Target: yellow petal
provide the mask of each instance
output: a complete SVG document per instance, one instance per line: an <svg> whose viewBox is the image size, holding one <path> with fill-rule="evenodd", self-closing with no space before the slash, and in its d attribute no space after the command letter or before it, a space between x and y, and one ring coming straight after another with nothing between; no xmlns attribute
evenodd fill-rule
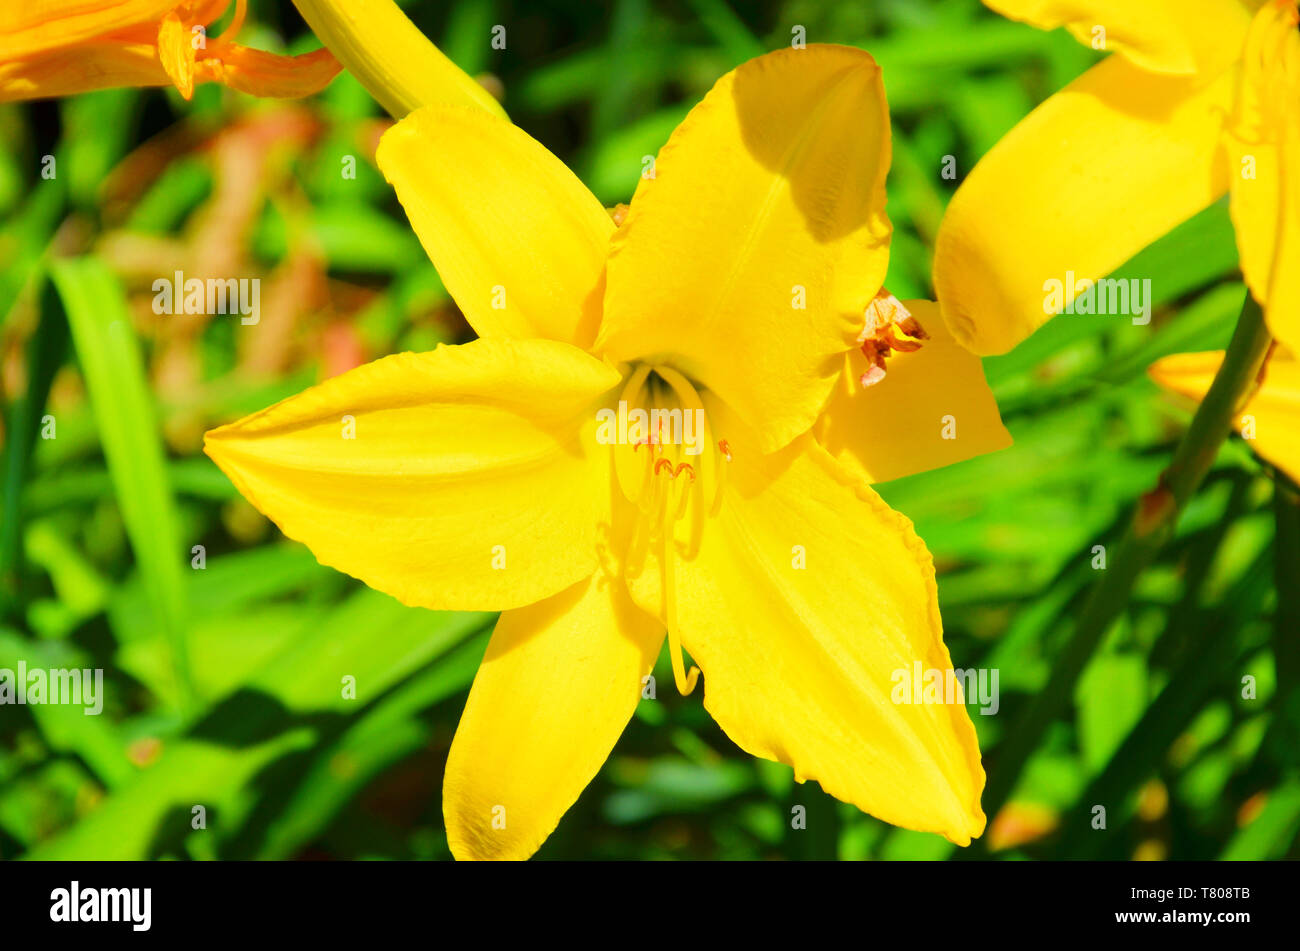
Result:
<svg viewBox="0 0 1300 951"><path fill-rule="evenodd" d="M1275 0L1261 9L1252 26L1246 46L1241 84L1233 120L1225 138L1232 183L1230 205L1243 273L1254 297L1265 307L1270 331L1294 350L1300 347L1300 276L1294 263L1300 259L1300 34L1295 0Z"/></svg>
<svg viewBox="0 0 1300 951"><path fill-rule="evenodd" d="M1254 8L1260 0L984 0L985 4L998 13L1045 30L1066 27L1081 43L1094 49L1118 51L1143 68L1159 72L1185 74L1221 69L1237 57Z"/></svg>
<svg viewBox="0 0 1300 951"><path fill-rule="evenodd" d="M592 342L599 322L605 260L613 224L601 205L564 164L521 129L481 111L449 107L432 107L417 111L384 133L376 159L398 196L416 232L452 296L480 336L546 337L586 347Z"/></svg>
<svg viewBox="0 0 1300 951"><path fill-rule="evenodd" d="M104 88L165 86L171 82L159 61L156 47L152 42L120 45L88 45L72 52L56 51L19 60L0 62L0 102L68 96Z"/></svg>
<svg viewBox="0 0 1300 951"><path fill-rule="evenodd" d="M574 347L549 341L482 340L421 354L402 353L368 364L207 435L206 449L244 496L291 537L306 544L319 560L409 604L440 609L505 609L548 597L591 573L596 566L600 524L609 522L608 453L594 452L595 400L618 381L617 373Z"/></svg>
<svg viewBox="0 0 1300 951"><path fill-rule="evenodd" d="M891 510L869 487L839 465L807 434L777 454L759 455L754 434L746 432L712 399L708 414L733 435L727 487L718 515L708 523L696 558L674 558L676 631L704 675L705 705L730 738L751 754L793 765L797 780L816 779L828 793L895 825L942 834L962 846L982 832L986 820L978 803L985 779L973 727L962 703L895 703L899 677L916 669L946 671L952 666L943 640L931 557L905 517Z"/></svg>
<svg viewBox="0 0 1300 951"><path fill-rule="evenodd" d="M1050 281L1064 288L1063 307L1072 302L1071 282L1102 278L1144 247L1221 196L1229 183L1218 136L1232 96L1234 73L1228 72L1211 82L1150 74L1116 56L1098 65L1034 110L981 160L955 194L942 221L936 244L934 282L944 317L958 342L980 354L1002 353L1021 341L1056 312Z"/></svg>
<svg viewBox="0 0 1300 951"><path fill-rule="evenodd" d="M621 582L598 574L542 602L503 613L474 682L447 761L442 802L450 848L457 859L524 859L533 854L602 766L641 698L642 679L652 668L664 636L663 628L631 602Z"/></svg>
<svg viewBox="0 0 1300 951"><path fill-rule="evenodd" d="M1292 480L1300 482L1300 363L1291 351L1279 346L1266 362L1263 381L1234 424L1236 430L1253 450L1286 473ZM1223 351L1177 354L1162 359L1150 367L1149 374L1162 387L1196 401L1204 397L1223 359Z"/></svg>
<svg viewBox="0 0 1300 951"><path fill-rule="evenodd" d="M1296 267L1300 259L1300 137L1288 141L1283 151L1285 166L1289 170L1284 179L1282 205L1279 213L1280 223L1275 255L1275 263L1269 289L1269 297L1265 311L1266 323L1273 335L1294 352L1300 352L1300 267Z"/></svg>
<svg viewBox="0 0 1300 951"><path fill-rule="evenodd" d="M420 107L438 104L474 107L505 118L503 107L484 88L467 75L427 39L392 0L295 0L295 5L313 31L392 116L399 119Z"/></svg>
<svg viewBox="0 0 1300 951"><path fill-rule="evenodd" d="M618 361L664 354L680 370L720 395L760 432L765 448L778 448L809 427L826 398L839 367L838 356L852 346L863 325L863 310L882 282L887 267L890 226L884 210L890 143L888 111L878 66L868 53L845 47L814 45L766 54L725 75L675 131L654 165L654 178L643 177L615 241L609 265L604 320L596 348Z"/></svg>
<svg viewBox="0 0 1300 951"><path fill-rule="evenodd" d="M934 302L916 300L903 303L929 336L917 352L897 352L888 358L886 376L879 382L865 388L859 382L869 363L859 350L845 355L845 370L814 430L820 443L841 463L869 482L882 482L958 462L1008 447L1012 441L1001 421L996 402L985 379L980 359L953 341Z"/></svg>

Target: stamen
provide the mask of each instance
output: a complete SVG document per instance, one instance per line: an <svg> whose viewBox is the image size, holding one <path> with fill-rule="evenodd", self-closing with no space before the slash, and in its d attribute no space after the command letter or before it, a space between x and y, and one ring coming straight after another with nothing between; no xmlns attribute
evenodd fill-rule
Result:
<svg viewBox="0 0 1300 951"><path fill-rule="evenodd" d="M629 545L641 544L640 551L663 542L673 546L676 557L694 558L703 539L705 520L720 509L725 465L733 456L726 439L718 441L716 450L708 446L713 440L700 396L683 374L669 367L642 364L628 378L619 401L631 405L653 403L651 434L628 440L633 451L615 450L615 469L623 495L639 509L638 525L646 529L634 535ZM632 460L642 445L653 447L644 457L644 467ZM677 445L676 419L681 418L681 446ZM664 393L657 382L666 383L673 393ZM660 380L653 383L651 377L657 374Z"/></svg>
<svg viewBox="0 0 1300 951"><path fill-rule="evenodd" d="M647 380L651 367L646 364L638 367L629 377L620 396L620 401L630 403Z"/></svg>
<svg viewBox="0 0 1300 951"><path fill-rule="evenodd" d="M646 454L646 464L639 468L634 462L629 465L627 458L623 456L619 448L615 445L612 449L618 482L625 497L644 511L654 488L652 465L656 454L653 450ZM651 369L647 364L637 367L629 376L620 394L619 404L635 405L639 403ZM634 455L641 445L652 445L653 441L649 435L633 442L632 449Z"/></svg>
<svg viewBox="0 0 1300 951"><path fill-rule="evenodd" d="M688 674L685 668L677 625L674 556L672 542L666 538L662 550L661 558L663 563L665 613L670 656L676 686L682 697L692 693L698 681L700 670L693 664Z"/></svg>
<svg viewBox="0 0 1300 951"><path fill-rule="evenodd" d="M689 381L678 371L670 367L659 367L655 370L673 389L685 412L698 412L706 427L709 426L700 397ZM699 461L700 469L700 484L702 488L716 485L716 480L718 465L712 454L707 452L702 454ZM697 533L702 530L702 518L704 513L702 509L698 514L696 527Z"/></svg>
<svg viewBox="0 0 1300 951"><path fill-rule="evenodd" d="M885 378L886 374L883 357L876 355L876 362L865 372L860 376L859 381L862 388L867 388L880 382ZM868 355L868 359L872 359L872 355Z"/></svg>
<svg viewBox="0 0 1300 951"><path fill-rule="evenodd" d="M716 470L714 494L709 510L710 515L716 515L720 509L727 482L729 465L718 465ZM732 453L726 439L720 439L717 444L719 450L724 460L728 464L732 462Z"/></svg>
<svg viewBox="0 0 1300 951"><path fill-rule="evenodd" d="M685 470L690 479L690 484L684 484L678 494L678 502L673 517L674 522L680 520L685 513L696 478L694 469L690 464L680 463L672 475L674 479Z"/></svg>
<svg viewBox="0 0 1300 951"><path fill-rule="evenodd" d="M870 365L858 380L864 389L880 382L886 376L886 359L894 352L914 352L920 349L928 335L918 322L895 296L882 287L864 309L864 327L858 338L859 347Z"/></svg>

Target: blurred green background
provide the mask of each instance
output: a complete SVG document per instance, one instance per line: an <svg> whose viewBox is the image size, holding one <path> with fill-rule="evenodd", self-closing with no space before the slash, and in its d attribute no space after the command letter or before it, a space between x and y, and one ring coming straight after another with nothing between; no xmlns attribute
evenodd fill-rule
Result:
<svg viewBox="0 0 1300 951"><path fill-rule="evenodd" d="M172 90L118 90L0 109L0 358L4 455L0 475L0 666L104 667L107 699L102 717L61 706L0 706L0 857L449 858L439 805L443 762L494 617L411 610L319 564L254 511L201 452L201 433L372 358L470 335L372 160L387 118L346 73L312 101L267 103L209 84L187 104ZM538 855L545 858L1293 858L1300 854L1300 698L1295 621L1300 559L1295 501L1239 440L1227 445L1180 527L1025 758L1003 747L1069 647L1080 606L1099 576L1094 545L1115 546L1136 497L1153 486L1190 414L1146 381L1145 366L1166 353L1223 347L1244 295L1226 206L1216 204L1125 266L1129 276L1152 278L1157 307L1153 323L1058 319L1012 353L985 363L1016 446L994 455L880 487L888 501L913 519L936 558L946 637L956 666L998 668L1002 701L995 717L971 709L991 781L1010 794L972 850L881 823L735 748L693 697L677 696L665 656L657 701L644 701L611 758ZM888 287L900 297L928 296L931 248L946 201L980 155L1035 105L1097 59L1061 31L1045 34L994 16L973 0L496 2L439 0L402 5L454 61L500 91L512 118L566 161L607 205L628 200L643 166L694 102L728 69L793 37L866 47L882 64L895 125L889 211L896 228ZM227 317L155 317L150 283L175 271L260 277L262 321L254 328ZM317 46L290 3L254 2L243 43L297 52ZM169 644L189 650L203 707L183 714L170 671ZM343 673L356 676L361 700L339 697ZM507 26L507 49L490 48L493 25ZM792 806L807 807L807 830L791 829ZM206 806L207 829L191 829L193 805ZM1093 806L1106 807L1107 829L1092 829ZM41 178L44 155L56 157L57 177ZM959 180L940 174L952 155Z"/></svg>

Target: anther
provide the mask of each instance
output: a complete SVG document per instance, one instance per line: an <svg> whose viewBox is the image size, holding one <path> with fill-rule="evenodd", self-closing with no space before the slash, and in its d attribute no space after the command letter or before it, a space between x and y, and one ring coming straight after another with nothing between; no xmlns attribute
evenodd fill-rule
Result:
<svg viewBox="0 0 1300 951"><path fill-rule="evenodd" d="M886 376L886 359L894 352L914 352L920 349L928 335L918 322L895 296L882 287L864 309L864 325L857 342L870 367L858 379L863 388L879 383Z"/></svg>

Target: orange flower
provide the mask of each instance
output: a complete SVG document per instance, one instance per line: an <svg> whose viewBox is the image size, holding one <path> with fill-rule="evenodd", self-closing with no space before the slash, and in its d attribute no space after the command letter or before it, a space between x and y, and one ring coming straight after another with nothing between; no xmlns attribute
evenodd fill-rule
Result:
<svg viewBox="0 0 1300 951"><path fill-rule="evenodd" d="M245 18L247 0L237 0L232 22L218 38L208 37L205 25L219 19L230 0L109 0L28 0L10 5L0 14L0 102L62 96L110 87L174 85L187 100L198 82L219 82L250 95L289 98L311 95L327 85L342 67L327 49L296 56L283 56L235 44L234 40Z"/></svg>

